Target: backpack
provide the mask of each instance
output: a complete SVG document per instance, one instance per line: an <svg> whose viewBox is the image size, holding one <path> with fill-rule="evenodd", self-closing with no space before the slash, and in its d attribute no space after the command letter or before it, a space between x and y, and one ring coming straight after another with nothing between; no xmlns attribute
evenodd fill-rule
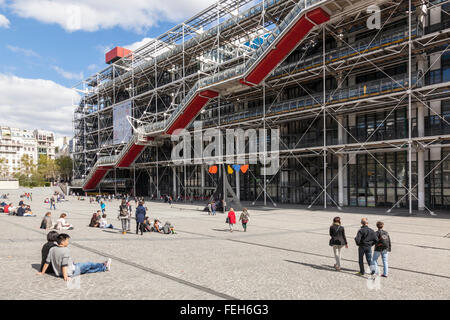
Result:
<svg viewBox="0 0 450 320"><path fill-rule="evenodd" d="M378 236L378 240L376 244L376 248L383 250L385 250L389 248L389 236L387 232L382 230L380 230Z"/></svg>
<svg viewBox="0 0 450 320"><path fill-rule="evenodd" d="M123 217L128 217L128 208L125 206L120 206L120 216Z"/></svg>

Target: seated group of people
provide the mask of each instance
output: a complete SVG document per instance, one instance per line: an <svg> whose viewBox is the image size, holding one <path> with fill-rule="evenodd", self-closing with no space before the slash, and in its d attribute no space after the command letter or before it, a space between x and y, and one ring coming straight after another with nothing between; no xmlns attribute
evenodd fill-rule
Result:
<svg viewBox="0 0 450 320"><path fill-rule="evenodd" d="M47 212L42 220L40 228L42 229L49 230L53 229L60 230L73 230L74 228L71 224L66 221L67 214L63 213L61 214L59 219L54 224L51 217L51 212Z"/></svg>
<svg viewBox="0 0 450 320"><path fill-rule="evenodd" d="M25 217L34 217L37 215L33 215L30 205L27 205L21 200L18 207L15 207L12 203L8 204L4 202L3 201L0 205L0 212L2 212L9 215Z"/></svg>
<svg viewBox="0 0 450 320"><path fill-rule="evenodd" d="M47 243L43 245L41 252L42 257L39 275L48 274L53 274L58 277L60 277L67 281L71 278L78 276L82 274L100 272L110 271L111 265L111 259L101 263L93 263L89 262L85 263L74 263L68 248L70 237L68 234L59 234L55 231L50 231L47 236Z"/></svg>
<svg viewBox="0 0 450 320"><path fill-rule="evenodd" d="M146 217L143 224L144 232L155 232L167 234L175 234L174 226L169 222L167 221L163 226L162 223L158 219L154 219L153 223L148 216Z"/></svg>
<svg viewBox="0 0 450 320"><path fill-rule="evenodd" d="M113 225L108 223L107 220L107 215L102 213L99 209L96 213L93 213L89 226L89 227L107 229L114 229Z"/></svg>

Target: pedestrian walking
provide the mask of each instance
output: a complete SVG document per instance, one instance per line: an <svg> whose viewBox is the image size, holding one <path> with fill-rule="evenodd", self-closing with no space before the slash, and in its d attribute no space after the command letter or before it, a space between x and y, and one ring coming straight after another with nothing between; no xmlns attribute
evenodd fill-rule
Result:
<svg viewBox="0 0 450 320"><path fill-rule="evenodd" d="M230 232L233 232L233 227L236 223L236 216L233 208L232 207L228 213L227 222L229 224Z"/></svg>
<svg viewBox="0 0 450 320"><path fill-rule="evenodd" d="M138 206L136 209L136 233L137 235L139 230L141 233L141 235L143 235L144 229L144 223L146 215L146 208L144 207L144 203L141 201L140 201Z"/></svg>
<svg viewBox="0 0 450 320"><path fill-rule="evenodd" d="M377 239L374 230L368 227L368 219L364 217L361 221L361 227L358 232L356 238L355 236L355 241L358 248L359 263L360 271L356 274L362 276L365 274L364 266L364 262L363 260L365 255L366 260L368 264L371 269L372 276L375 272L372 263L372 247L377 241Z"/></svg>
<svg viewBox="0 0 450 320"><path fill-rule="evenodd" d="M373 256L373 265L375 269L375 274L379 275L378 263L378 259L381 255L383 263L383 273L382 277L388 278L388 253L391 252L391 240L389 234L384 229L384 223L380 221L377 224L378 231L376 233L377 242L375 245Z"/></svg>
<svg viewBox="0 0 450 320"><path fill-rule="evenodd" d="M215 201L213 201L211 205L212 214L213 216L216 215L216 209L217 207Z"/></svg>
<svg viewBox="0 0 450 320"><path fill-rule="evenodd" d="M127 201L126 206L127 204L128 215L128 219L126 220L127 224L127 232L131 232L131 221L132 211L132 207L130 203L130 202Z"/></svg>
<svg viewBox="0 0 450 320"><path fill-rule="evenodd" d="M244 208L239 220L242 222L242 225L245 233L247 230L247 223L248 225L250 214L249 216L248 209L246 208Z"/></svg>
<svg viewBox="0 0 450 320"><path fill-rule="evenodd" d="M50 200L50 210L56 210L55 199L53 195L52 198Z"/></svg>
<svg viewBox="0 0 450 320"><path fill-rule="evenodd" d="M100 205L101 209L103 215L104 214L106 209L106 205L102 200Z"/></svg>
<svg viewBox="0 0 450 320"><path fill-rule="evenodd" d="M129 214L127 204L125 200L122 200L121 204L119 207L119 213L118 218L121 222L122 228L122 234L124 234L125 235L128 229L127 228L127 221L129 218Z"/></svg>
<svg viewBox="0 0 450 320"><path fill-rule="evenodd" d="M336 262L334 267L337 271L341 271L341 251L344 246L348 249L348 245L345 233L345 229L342 225L340 216L333 219L333 224L330 226L329 233L331 237L329 244L333 249L334 254Z"/></svg>

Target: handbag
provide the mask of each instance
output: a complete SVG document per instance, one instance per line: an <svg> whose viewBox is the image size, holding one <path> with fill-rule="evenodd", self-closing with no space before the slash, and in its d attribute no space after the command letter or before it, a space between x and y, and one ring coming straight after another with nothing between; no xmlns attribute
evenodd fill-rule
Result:
<svg viewBox="0 0 450 320"><path fill-rule="evenodd" d="M229 224L230 222L230 220L228 216L226 219L226 223Z"/></svg>

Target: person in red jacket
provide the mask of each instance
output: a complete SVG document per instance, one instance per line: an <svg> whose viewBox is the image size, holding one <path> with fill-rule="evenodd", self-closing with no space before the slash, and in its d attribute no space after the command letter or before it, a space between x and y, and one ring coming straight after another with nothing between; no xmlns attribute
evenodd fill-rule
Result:
<svg viewBox="0 0 450 320"><path fill-rule="evenodd" d="M4 212L5 214L9 214L9 209L11 205L9 204L10 205L6 205L4 208Z"/></svg>
<svg viewBox="0 0 450 320"><path fill-rule="evenodd" d="M228 221L230 229L230 232L233 232L233 227L235 223L236 225L236 216L233 208L231 208L228 214Z"/></svg>

